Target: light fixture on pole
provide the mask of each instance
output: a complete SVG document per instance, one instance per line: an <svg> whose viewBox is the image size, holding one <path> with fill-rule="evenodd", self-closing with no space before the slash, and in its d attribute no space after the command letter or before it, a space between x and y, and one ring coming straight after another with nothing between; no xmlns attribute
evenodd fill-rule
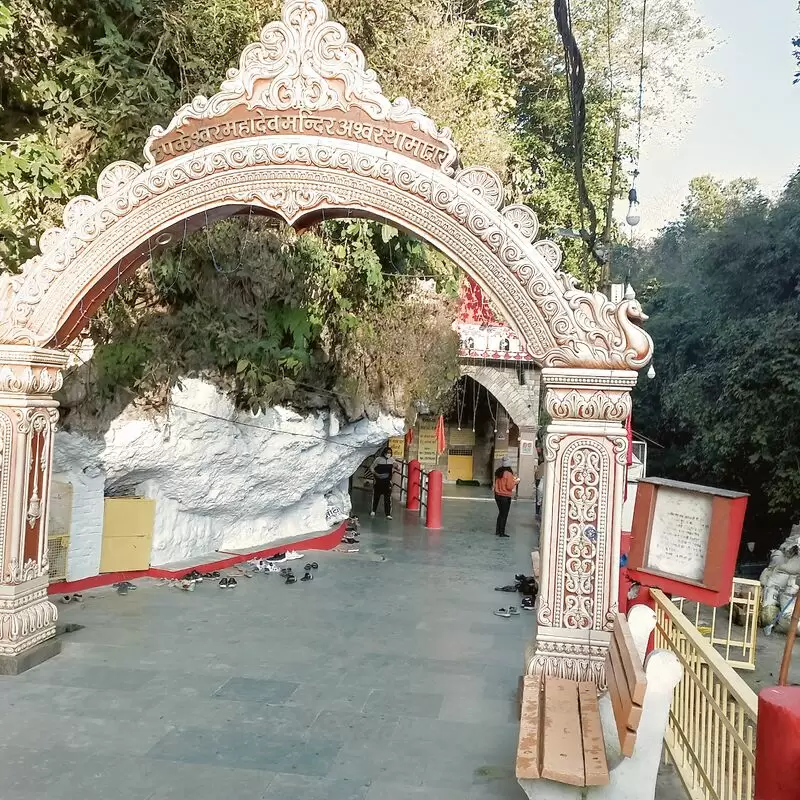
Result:
<svg viewBox="0 0 800 800"><path fill-rule="evenodd" d="M655 379L656 374L652 361L647 372L647 376L651 381L654 377Z"/></svg>
<svg viewBox="0 0 800 800"><path fill-rule="evenodd" d="M629 208L626 217L626 221L629 226L634 227L640 223L641 218L637 193L636 188L632 187L629 192L628 198L629 200Z"/></svg>

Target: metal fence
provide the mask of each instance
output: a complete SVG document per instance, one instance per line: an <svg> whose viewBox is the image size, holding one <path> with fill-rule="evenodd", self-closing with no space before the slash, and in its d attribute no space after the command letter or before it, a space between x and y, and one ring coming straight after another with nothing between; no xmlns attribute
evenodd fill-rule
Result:
<svg viewBox="0 0 800 800"><path fill-rule="evenodd" d="M729 607L726 614L724 610L708 607L680 598L672 599L683 614L694 621L695 626L718 650L728 664L736 669L751 671L755 670L756 662L756 646L762 595L762 587L759 581L743 578L734 578Z"/></svg>
<svg viewBox="0 0 800 800"><path fill-rule="evenodd" d="M666 752L675 765L682 782L692 800L751 800L754 792L755 758L755 735L757 719L757 697L709 641L701 635L691 620L659 590L651 590L657 616L655 647L675 652L684 669L684 676L675 693L665 740Z"/></svg>
<svg viewBox="0 0 800 800"><path fill-rule="evenodd" d="M429 472L421 468L420 475L420 499L419 514L421 517L426 516L428 503L428 490Z"/></svg>

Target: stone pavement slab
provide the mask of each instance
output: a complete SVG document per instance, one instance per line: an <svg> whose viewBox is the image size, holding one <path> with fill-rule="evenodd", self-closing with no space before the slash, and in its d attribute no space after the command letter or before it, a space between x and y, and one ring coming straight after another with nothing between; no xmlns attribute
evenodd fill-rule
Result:
<svg viewBox="0 0 800 800"><path fill-rule="evenodd" d="M362 554L313 553L320 566L312 582L287 586L277 575L240 576L235 590L222 590L206 581L189 594L154 581L140 581L138 589L123 597L108 589L86 591L83 603L60 608L61 621L84 627L63 637L63 654L16 678L0 677L0 800L221 800L415 800L524 800L513 776L518 728L514 699L525 645L534 632L533 614L507 620L492 616L492 610L511 601L492 589L528 569L535 536L531 504L514 504L510 519L510 540L493 537L494 504L461 500L446 504L444 531L425 531L417 516L399 512L393 522L363 514ZM299 575L305 561L292 563Z"/></svg>

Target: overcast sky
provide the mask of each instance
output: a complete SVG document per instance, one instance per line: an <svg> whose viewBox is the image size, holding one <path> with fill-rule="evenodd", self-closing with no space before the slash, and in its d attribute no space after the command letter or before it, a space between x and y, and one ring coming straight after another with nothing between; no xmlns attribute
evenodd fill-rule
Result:
<svg viewBox="0 0 800 800"><path fill-rule="evenodd" d="M791 38L800 32L800 16L797 12L797 0L696 0L698 8L719 44L707 57L706 63L719 79L697 88L699 99L692 113L692 123L679 143L655 133L642 146L639 186L642 221L636 233L653 233L666 222L677 218L691 177L709 173L724 179L755 176L769 192L777 192L800 164L800 84L792 85L796 64L792 54Z"/></svg>

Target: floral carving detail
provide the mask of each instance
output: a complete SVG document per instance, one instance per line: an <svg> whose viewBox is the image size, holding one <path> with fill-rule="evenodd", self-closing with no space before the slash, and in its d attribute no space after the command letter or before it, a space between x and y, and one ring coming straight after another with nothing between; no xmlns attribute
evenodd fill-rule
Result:
<svg viewBox="0 0 800 800"><path fill-rule="evenodd" d="M562 260L562 251L555 243L549 240L542 240L535 243L534 248L544 259L549 266L555 271L559 270Z"/></svg>
<svg viewBox="0 0 800 800"><path fill-rule="evenodd" d="M597 528L601 461L601 453L595 449L586 448L573 451L568 467L569 482L567 512L567 534L564 589L563 623L570 628L588 629L592 627L594 616L594 595L596 566L598 551L598 532Z"/></svg>
<svg viewBox="0 0 800 800"><path fill-rule="evenodd" d="M267 24L262 30L259 41L245 47L241 55L239 68L230 70L218 93L209 99L199 95L178 111L167 128L154 127L145 146L145 156L149 164L155 164L153 146L158 139L190 121L219 117L238 106L276 110L300 109L311 112L337 109L345 111L353 107L363 110L374 120L410 124L414 130L423 132L444 146L448 153L441 170L452 176L458 157L449 128L439 130L431 118L405 98L397 98L393 103L384 95L373 70L367 68L363 52L350 41L346 30L338 23L330 21L327 6L320 0L285 0L281 20Z"/></svg>
<svg viewBox="0 0 800 800"><path fill-rule="evenodd" d="M39 394L50 395L60 390L63 384L63 376L59 369L44 367L34 369L29 366L13 368L7 365L0 366L0 392L27 394Z"/></svg>
<svg viewBox="0 0 800 800"><path fill-rule="evenodd" d="M601 391L597 391L590 393L573 389L563 394L552 390L547 393L546 404L548 412L553 419L563 419L592 420L624 422L631 413L631 401L629 393L609 393Z"/></svg>
<svg viewBox="0 0 800 800"><path fill-rule="evenodd" d="M131 181L142 172L142 167L130 161L119 161L111 164L104 168L99 177L97 183L97 195L100 200L113 194Z"/></svg>
<svg viewBox="0 0 800 800"><path fill-rule="evenodd" d="M473 194L493 208L498 209L502 204L504 196L504 191L502 183L497 175L490 169L486 167L473 166L459 172L456 179L459 184L465 187Z"/></svg>
<svg viewBox="0 0 800 800"><path fill-rule="evenodd" d="M502 211L503 216L514 229L522 236L532 243L538 235L539 227L539 222L536 214L530 207L522 205L515 204L504 207ZM558 259L560 263L560 254Z"/></svg>

